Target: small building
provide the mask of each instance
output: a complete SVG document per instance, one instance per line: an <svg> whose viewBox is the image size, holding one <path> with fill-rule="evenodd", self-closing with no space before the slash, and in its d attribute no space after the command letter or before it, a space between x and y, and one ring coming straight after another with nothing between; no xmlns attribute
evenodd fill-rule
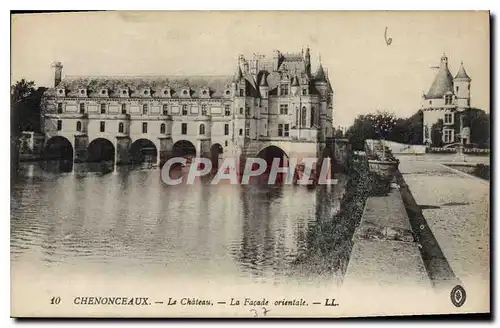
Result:
<svg viewBox="0 0 500 328"><path fill-rule="evenodd" d="M471 100L470 93L471 79L468 75L462 63L455 77L453 77L448 67L448 57L443 54L440 61L439 69L433 82L428 92L422 96L421 107L424 113L423 124L423 140L424 144L432 144L431 131L433 125L442 119L443 123L441 134L443 144L451 144L455 143L470 144L470 130L465 119L464 112L470 109L470 104Z"/></svg>

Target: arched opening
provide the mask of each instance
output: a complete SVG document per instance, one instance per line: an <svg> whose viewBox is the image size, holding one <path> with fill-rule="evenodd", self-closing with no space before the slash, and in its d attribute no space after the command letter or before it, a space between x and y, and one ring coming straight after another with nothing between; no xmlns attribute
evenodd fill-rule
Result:
<svg viewBox="0 0 500 328"><path fill-rule="evenodd" d="M216 143L211 146L210 151L212 164L212 168L214 169L218 168L220 160L221 160L221 156L223 153L223 146L218 143Z"/></svg>
<svg viewBox="0 0 500 328"><path fill-rule="evenodd" d="M102 138L97 138L90 143L88 147L88 162L94 163L95 162L103 162L114 161L115 157L115 148L112 142L106 139Z"/></svg>
<svg viewBox="0 0 500 328"><path fill-rule="evenodd" d="M274 160L276 158L280 159L279 164L280 167L288 167L288 155L280 148L276 146L268 146L260 151L257 156L257 157L261 158L265 160L267 165L266 170L263 177L266 182ZM283 173L278 173L276 181L277 183L281 183L285 177Z"/></svg>
<svg viewBox="0 0 500 328"><path fill-rule="evenodd" d="M200 124L199 129L199 133L200 135L204 135L205 133L205 126L204 124Z"/></svg>
<svg viewBox="0 0 500 328"><path fill-rule="evenodd" d="M71 143L67 138L59 136L55 136L48 140L44 149L44 158L48 160L73 160L73 147Z"/></svg>
<svg viewBox="0 0 500 328"><path fill-rule="evenodd" d="M43 157L46 161L42 166L43 168L51 171L54 170L58 172L71 172L73 168L73 162L74 150L72 145L70 141L66 138L60 136L56 136L48 140L43 150Z"/></svg>
<svg viewBox="0 0 500 328"><path fill-rule="evenodd" d="M316 120L316 112L314 107L311 108L310 119L310 127L316 126L317 125Z"/></svg>
<svg viewBox="0 0 500 328"><path fill-rule="evenodd" d="M151 141L147 139L138 139L131 145L130 150L131 162L136 164L149 163L156 163L158 156L158 150L155 144Z"/></svg>
<svg viewBox="0 0 500 328"><path fill-rule="evenodd" d="M76 126L76 131L81 132L82 128L82 123L79 121L77 121Z"/></svg>
<svg viewBox="0 0 500 328"><path fill-rule="evenodd" d="M173 145L172 154L173 157L195 157L197 152L195 146L190 141L184 140L179 140Z"/></svg>

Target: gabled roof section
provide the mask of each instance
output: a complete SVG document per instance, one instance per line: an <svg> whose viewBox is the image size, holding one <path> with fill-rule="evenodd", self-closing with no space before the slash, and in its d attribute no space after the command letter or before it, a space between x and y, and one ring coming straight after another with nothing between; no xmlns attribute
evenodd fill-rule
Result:
<svg viewBox="0 0 500 328"><path fill-rule="evenodd" d="M320 63L319 67L316 73L314 78L316 82L327 82L326 75L323 68L322 64Z"/></svg>

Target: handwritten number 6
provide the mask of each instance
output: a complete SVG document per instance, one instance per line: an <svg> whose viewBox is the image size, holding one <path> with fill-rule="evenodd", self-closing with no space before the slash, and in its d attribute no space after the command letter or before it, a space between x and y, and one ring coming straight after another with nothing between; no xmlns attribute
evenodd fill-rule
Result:
<svg viewBox="0 0 500 328"><path fill-rule="evenodd" d="M387 38L387 34L388 26L387 28L386 26L384 35L386 43L388 46L391 45L392 41L392 38Z"/></svg>

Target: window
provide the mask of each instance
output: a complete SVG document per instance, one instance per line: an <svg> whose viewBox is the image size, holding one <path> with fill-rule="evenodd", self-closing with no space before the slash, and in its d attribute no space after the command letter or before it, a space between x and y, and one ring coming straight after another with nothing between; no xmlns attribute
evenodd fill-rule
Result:
<svg viewBox="0 0 500 328"><path fill-rule="evenodd" d="M459 86L456 86L456 91L458 94L459 90Z"/></svg>
<svg viewBox="0 0 500 328"><path fill-rule="evenodd" d="M289 124L285 124L284 127L284 135L285 137L289 137Z"/></svg>
<svg viewBox="0 0 500 328"><path fill-rule="evenodd" d="M201 107L201 112L203 116L206 116L207 114L207 106L206 104L202 104Z"/></svg>
<svg viewBox="0 0 500 328"><path fill-rule="evenodd" d="M102 121L100 123L100 132L105 132L105 123L106 122Z"/></svg>
<svg viewBox="0 0 500 328"><path fill-rule="evenodd" d="M470 83L468 86L468 91L470 91Z"/></svg>
<svg viewBox="0 0 500 328"><path fill-rule="evenodd" d="M168 106L167 104L163 104L162 108L163 114L164 116L168 115Z"/></svg>
<svg viewBox="0 0 500 328"><path fill-rule="evenodd" d="M62 120L58 120L57 123L57 131L61 131L62 129Z"/></svg>
<svg viewBox="0 0 500 328"><path fill-rule="evenodd" d="M118 128L118 132L120 133L124 133L124 124L121 122L120 121Z"/></svg>
<svg viewBox="0 0 500 328"><path fill-rule="evenodd" d="M239 92L239 96L245 96L245 90L244 89L240 89Z"/></svg>
<svg viewBox="0 0 500 328"><path fill-rule="evenodd" d="M148 95L148 90L144 90L144 95Z"/></svg>
<svg viewBox="0 0 500 328"><path fill-rule="evenodd" d="M143 122L142 125L142 133L147 133L147 126L148 128L147 122Z"/></svg>
<svg viewBox="0 0 500 328"><path fill-rule="evenodd" d="M467 99L467 106L471 107L470 106L470 99Z"/></svg>
<svg viewBox="0 0 500 328"><path fill-rule="evenodd" d="M126 103L122 103L121 106L121 113L123 114L127 114L127 107Z"/></svg>
<svg viewBox="0 0 500 328"><path fill-rule="evenodd" d="M250 108L248 107L246 107L245 114L246 116L250 116Z"/></svg>
<svg viewBox="0 0 500 328"><path fill-rule="evenodd" d="M76 131L80 132L82 128L82 125L80 121L77 121L76 126Z"/></svg>
<svg viewBox="0 0 500 328"><path fill-rule="evenodd" d="M306 124L306 122L307 108L305 107L302 108L301 117L301 126L305 126Z"/></svg>
<svg viewBox="0 0 500 328"><path fill-rule="evenodd" d="M240 107L239 112L240 115L243 115L243 109L244 108Z"/></svg>
<svg viewBox="0 0 500 328"><path fill-rule="evenodd" d="M280 107L280 114L283 115L288 115L288 105L286 104L281 104Z"/></svg>
<svg viewBox="0 0 500 328"><path fill-rule="evenodd" d="M316 126L316 112L314 107L312 107L311 110L310 116L311 114L310 121L310 125L312 128L315 124Z"/></svg>
<svg viewBox="0 0 500 328"><path fill-rule="evenodd" d="M229 124L225 124L224 127L224 135L229 135Z"/></svg>
<svg viewBox="0 0 500 328"><path fill-rule="evenodd" d="M445 95L445 105L451 105L452 103L452 95Z"/></svg>
<svg viewBox="0 0 500 328"><path fill-rule="evenodd" d="M143 104L143 115L147 115L148 111L148 104Z"/></svg>
<svg viewBox="0 0 500 328"><path fill-rule="evenodd" d="M228 141L226 139L225 141L225 147L229 146L228 145Z"/></svg>
<svg viewBox="0 0 500 328"><path fill-rule="evenodd" d="M302 95L307 95L307 89L302 89Z"/></svg>
<svg viewBox="0 0 500 328"><path fill-rule="evenodd" d="M80 92L81 95L85 95L85 89L81 89Z"/></svg>
<svg viewBox="0 0 500 328"><path fill-rule="evenodd" d="M288 84L281 84L280 87L280 95L288 95L289 93Z"/></svg>
<svg viewBox="0 0 500 328"><path fill-rule="evenodd" d="M106 104L102 103L100 106L100 112L101 114L105 114L106 112Z"/></svg>
<svg viewBox="0 0 500 328"><path fill-rule="evenodd" d="M429 105L432 105L432 100L429 100Z"/></svg>
<svg viewBox="0 0 500 328"><path fill-rule="evenodd" d="M230 109L230 105L226 104L225 107L225 116L230 116L231 114Z"/></svg>
<svg viewBox="0 0 500 328"><path fill-rule="evenodd" d="M62 103L58 103L57 106L57 113L60 113L58 114L62 113L63 109L63 105Z"/></svg>
<svg viewBox="0 0 500 328"><path fill-rule="evenodd" d="M445 113L444 116L444 122L445 124L449 124L453 123L453 115L450 113Z"/></svg>
<svg viewBox="0 0 500 328"><path fill-rule="evenodd" d="M242 136L243 134L243 129L239 129L239 135Z"/></svg>
<svg viewBox="0 0 500 328"><path fill-rule="evenodd" d="M127 95L128 92L125 88L123 91L122 89L122 94L125 95Z"/></svg>
<svg viewBox="0 0 500 328"><path fill-rule="evenodd" d="M182 123L181 126L181 134L186 135L187 133L187 123Z"/></svg>
<svg viewBox="0 0 500 328"><path fill-rule="evenodd" d="M278 136L281 136L279 137L283 136L283 124L278 124Z"/></svg>
<svg viewBox="0 0 500 328"><path fill-rule="evenodd" d="M106 90L104 88L101 92L102 95L105 95L106 94Z"/></svg>
<svg viewBox="0 0 500 328"><path fill-rule="evenodd" d="M444 132L444 141L445 143L449 143L453 142L453 133L452 135L453 130L447 129L445 129Z"/></svg>
<svg viewBox="0 0 500 328"><path fill-rule="evenodd" d="M168 90L164 90L163 93L164 95L168 95L169 91L168 93Z"/></svg>
<svg viewBox="0 0 500 328"><path fill-rule="evenodd" d="M199 134L201 135L205 135L205 125L203 124L202 123L199 127Z"/></svg>
<svg viewBox="0 0 500 328"><path fill-rule="evenodd" d="M230 95L230 91L228 89L226 92L226 95Z"/></svg>
<svg viewBox="0 0 500 328"><path fill-rule="evenodd" d="M80 103L79 106L79 110L80 114L84 114L85 112L85 103Z"/></svg>
<svg viewBox="0 0 500 328"><path fill-rule="evenodd" d="M183 92L184 95L187 95L188 93L187 89L186 91L185 89Z"/></svg>
<svg viewBox="0 0 500 328"><path fill-rule="evenodd" d="M182 115L186 115L188 114L187 105L185 104L183 105L182 106Z"/></svg>
<svg viewBox="0 0 500 328"><path fill-rule="evenodd" d="M250 129L249 128L245 128L245 136L248 137L250 136Z"/></svg>
<svg viewBox="0 0 500 328"><path fill-rule="evenodd" d="M163 122L160 126L160 134L165 134L166 130L166 126Z"/></svg>

